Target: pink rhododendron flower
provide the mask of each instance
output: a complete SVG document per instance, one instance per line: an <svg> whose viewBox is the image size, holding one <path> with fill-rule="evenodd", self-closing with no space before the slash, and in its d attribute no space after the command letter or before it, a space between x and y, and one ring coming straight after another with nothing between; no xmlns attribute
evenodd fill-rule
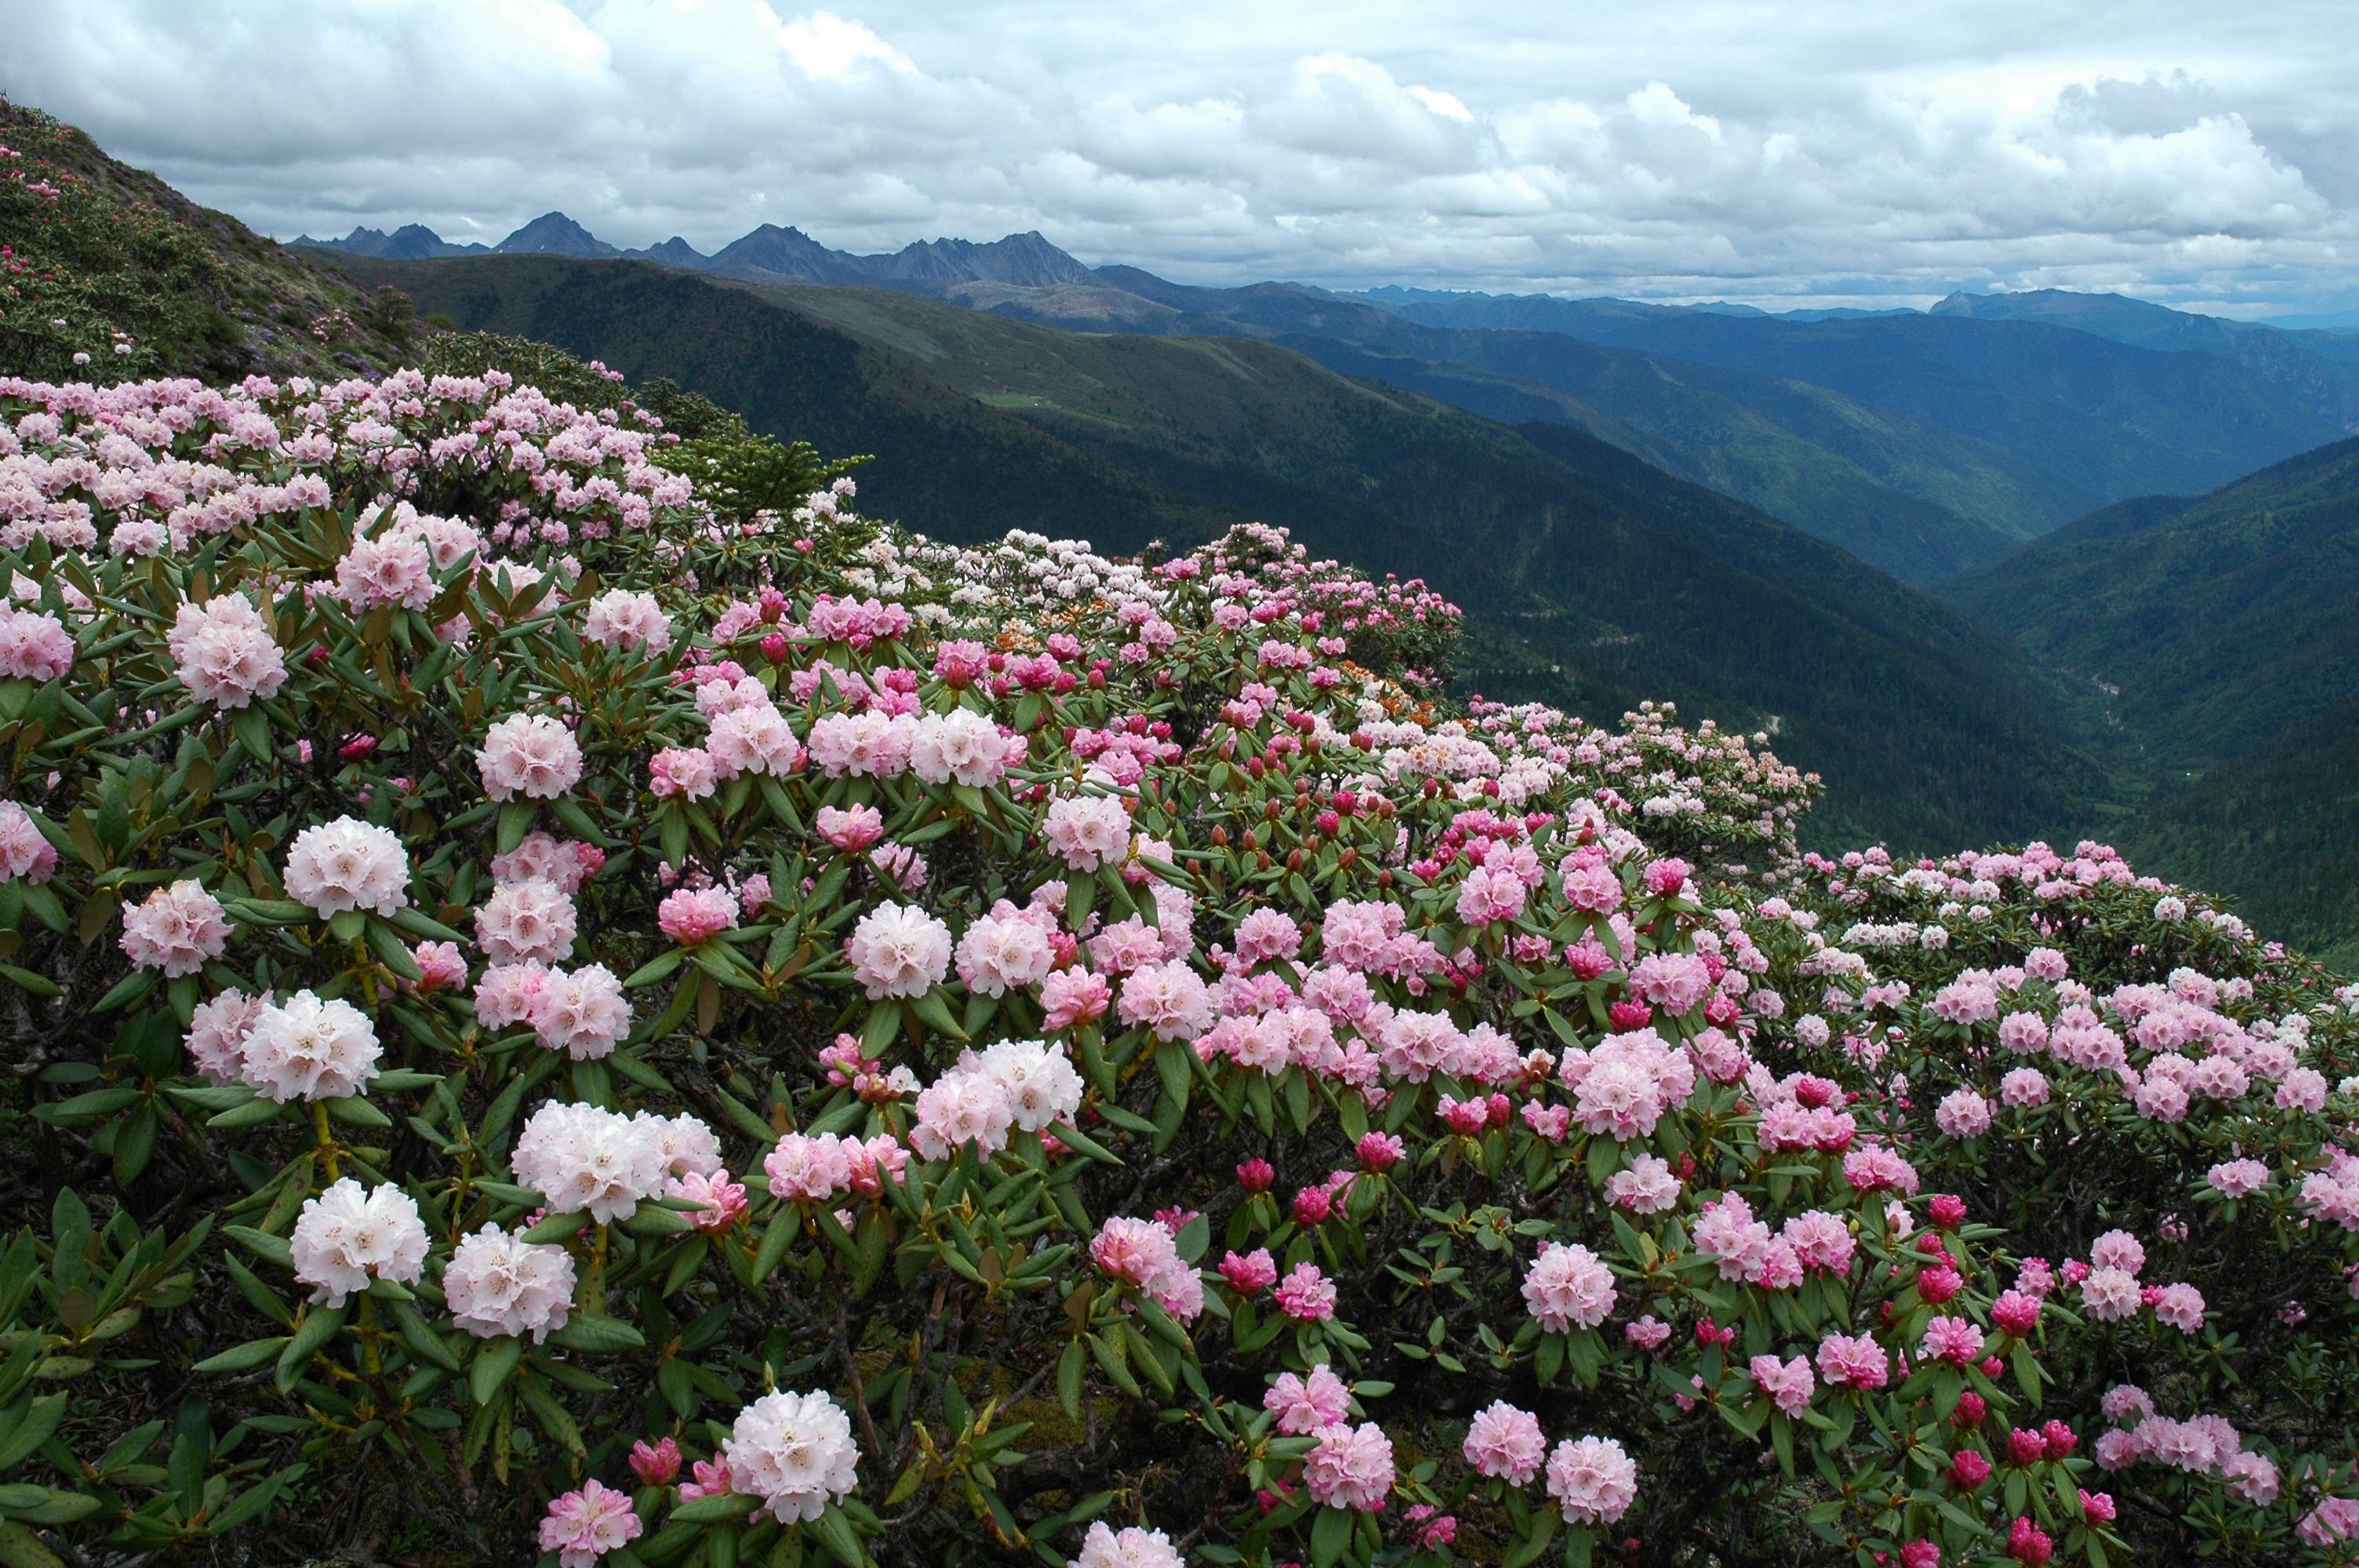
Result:
<svg viewBox="0 0 2359 1568"><path fill-rule="evenodd" d="M12 800L0 800L0 883L20 880L34 886L46 882L53 876L59 855L21 805Z"/></svg>
<svg viewBox="0 0 2359 1568"><path fill-rule="evenodd" d="M1302 1322L1323 1322L1334 1317L1337 1293L1335 1285L1326 1278L1317 1265L1307 1261L1294 1265L1276 1289L1275 1300L1282 1314Z"/></svg>
<svg viewBox="0 0 2359 1568"><path fill-rule="evenodd" d="M588 1568L602 1555L620 1548L641 1535L643 1528L629 1494L608 1488L592 1477L578 1490L571 1491L549 1502L548 1516L539 1523L538 1541L542 1552L558 1552L561 1568Z"/></svg>
<svg viewBox="0 0 2359 1568"><path fill-rule="evenodd" d="M846 954L870 1000L919 997L941 981L949 972L953 948L948 925L914 905L887 905L873 909L860 919L846 943Z"/></svg>
<svg viewBox="0 0 2359 1568"><path fill-rule="evenodd" d="M1750 1374L1757 1386L1788 1415L1798 1415L1809 1405L1817 1385L1808 1359L1799 1355L1781 1363L1774 1354L1753 1356L1749 1364Z"/></svg>
<svg viewBox="0 0 2359 1568"><path fill-rule="evenodd" d="M1373 1513L1383 1509L1395 1478L1393 1447L1381 1427L1373 1422L1353 1426L1335 1424L1320 1433L1318 1444L1303 1462L1303 1482L1312 1499L1324 1506Z"/></svg>
<svg viewBox="0 0 2359 1568"><path fill-rule="evenodd" d="M736 926L740 914L738 899L726 889L718 886L698 889L679 888L666 895L658 907L658 927L666 936L683 946L696 946Z"/></svg>
<svg viewBox="0 0 2359 1568"><path fill-rule="evenodd" d="M1577 1243L1543 1242L1533 1263L1526 1271L1521 1291L1531 1315L1548 1331L1564 1333L1577 1327L1593 1328L1604 1321L1615 1306L1615 1290L1611 1271L1588 1248Z"/></svg>
<svg viewBox="0 0 2359 1568"><path fill-rule="evenodd" d="M1591 1525L1618 1521L1636 1498L1636 1465L1615 1439L1586 1436L1562 1441L1551 1454L1546 1465L1548 1494L1558 1501L1562 1519L1569 1523Z"/></svg>
<svg viewBox="0 0 2359 1568"><path fill-rule="evenodd" d="M576 1278L571 1257L563 1247L524 1242L518 1236L487 1224L477 1232L459 1238L441 1282L455 1325L477 1337L529 1335L537 1344L569 1320Z"/></svg>
<svg viewBox="0 0 2359 1568"><path fill-rule="evenodd" d="M411 1285L420 1278L428 1249L427 1232L415 1202L398 1187L388 1184L369 1188L347 1176L304 1203L288 1241L297 1281L312 1287L311 1300L331 1308L341 1307L349 1294L366 1290L372 1277Z"/></svg>
<svg viewBox="0 0 2359 1568"><path fill-rule="evenodd" d="M1317 1433L1348 1421L1350 1400L1350 1389L1324 1364L1313 1366L1306 1377L1282 1372L1265 1393L1263 1408L1276 1416L1278 1431L1288 1435L1303 1435Z"/></svg>
<svg viewBox="0 0 2359 1568"><path fill-rule="evenodd" d="M282 1103L298 1098L313 1101L342 1098L356 1094L376 1074L381 1047L374 1026L366 1016L341 999L321 1000L307 989L280 1003L263 1002L247 1023L238 1047L240 1077L262 1098Z"/></svg>
<svg viewBox="0 0 2359 1568"><path fill-rule="evenodd" d="M584 762L582 752L572 732L560 721L545 714L516 714L493 723L474 757L487 795L495 801L506 801L519 795L528 799L551 800L571 790L582 777Z"/></svg>
<svg viewBox="0 0 2359 1568"><path fill-rule="evenodd" d="M160 970L168 978L193 974L223 953L230 930L222 904L195 880L184 879L152 892L141 903L124 905L120 948L137 968Z"/></svg>
<svg viewBox="0 0 2359 1568"><path fill-rule="evenodd" d="M786 1524L818 1519L828 1504L841 1499L855 1487L858 1454L850 1422L842 1408L825 1394L774 1391L741 1410L721 1451L733 1491L764 1499L762 1511Z"/></svg>
<svg viewBox="0 0 2359 1568"><path fill-rule="evenodd" d="M1527 1484L1539 1470L1547 1455L1547 1444L1537 1417L1503 1400L1495 1400L1474 1415L1462 1446L1463 1456L1479 1475L1505 1480L1516 1487Z"/></svg>

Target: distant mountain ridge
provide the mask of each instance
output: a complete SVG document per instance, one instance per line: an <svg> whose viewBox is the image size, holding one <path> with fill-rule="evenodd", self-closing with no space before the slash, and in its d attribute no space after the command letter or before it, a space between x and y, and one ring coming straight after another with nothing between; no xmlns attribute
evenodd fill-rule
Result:
<svg viewBox="0 0 2359 1568"><path fill-rule="evenodd" d="M462 251L419 226L311 243L390 261L465 254L632 258L747 284L883 288L1065 330L1147 336L1251 338L1280 343L1344 373L1383 381L1511 425L1555 422L1582 429L1677 475L1752 503L1919 587L1993 564L2023 541L2113 502L2159 490L2193 493L2359 428L2359 340L2220 322L2107 296L1952 296L1937 313L1808 309L1776 315L1725 302L1691 306L1454 293L1390 287L1352 295L1281 281L1218 288L1173 282L1134 265L1089 266L1034 231L987 243L936 238L869 256L834 250L795 228L766 223L707 256L678 236L637 252L610 247L561 213L545 213L487 251Z"/></svg>
<svg viewBox="0 0 2359 1568"><path fill-rule="evenodd" d="M864 255L831 249L797 229L765 223L708 256L677 235L653 246L630 251L606 243L563 212L551 211L524 224L494 246L449 243L423 224L408 224L391 233L359 226L339 240L299 235L289 244L384 260L415 260L462 255L556 254L590 259L621 257L754 282L894 287L930 294L958 284L983 282L1038 288L1092 281L1092 269L1034 231L984 243L949 237L914 243L895 253Z"/></svg>

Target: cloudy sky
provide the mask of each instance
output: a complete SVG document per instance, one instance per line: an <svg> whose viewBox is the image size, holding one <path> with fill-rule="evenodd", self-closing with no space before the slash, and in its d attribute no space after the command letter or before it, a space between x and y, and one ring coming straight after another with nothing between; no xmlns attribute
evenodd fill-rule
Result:
<svg viewBox="0 0 2359 1568"><path fill-rule="evenodd" d="M838 0L831 11L766 0L0 0L0 89L59 114L199 199L283 237L421 221L451 238L491 241L551 208L629 247L679 233L707 251L766 221L858 251L1036 228L1088 262L1131 261L1190 282L1297 279L1752 301L1926 302L1956 287L2113 289L2237 315L2359 306L2359 97L2349 91L2359 9L2347 2L1912 0L1647 0L1613 5L1296 0L1128 7L1107 0Z"/></svg>

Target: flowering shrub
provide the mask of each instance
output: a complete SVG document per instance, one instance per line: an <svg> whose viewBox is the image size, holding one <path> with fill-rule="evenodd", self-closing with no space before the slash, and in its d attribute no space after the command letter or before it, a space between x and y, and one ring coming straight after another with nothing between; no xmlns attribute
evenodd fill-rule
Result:
<svg viewBox="0 0 2359 1568"><path fill-rule="evenodd" d="M408 1528L419 1551L582 1564L1014 1560L1083 1565L1803 1559L1894 1563L2348 1556L2359 1500L2349 1452L2359 1159L2346 1152L2354 990L2337 990L2197 898L2136 880L2105 849L1828 861L1794 846L1814 783L1751 743L1651 708L1606 730L1546 709L1440 699L1454 610L1416 583L1372 583L1259 529L1144 563L1028 536L957 550L863 522L842 479L782 511L702 491L645 410L560 404L501 374L367 383L0 386L0 974L9 988L15 1241L0 1256L0 1541L148 1550L232 1533L256 1557L310 1529Z"/></svg>

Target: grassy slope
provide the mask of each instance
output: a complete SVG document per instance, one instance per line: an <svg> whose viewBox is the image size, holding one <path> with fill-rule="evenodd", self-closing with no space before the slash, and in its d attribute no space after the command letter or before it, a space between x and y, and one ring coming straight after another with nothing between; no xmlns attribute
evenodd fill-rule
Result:
<svg viewBox="0 0 2359 1568"><path fill-rule="evenodd" d="M1474 676L1499 696L1546 697L1599 714L1655 696L1749 727L1777 717L1781 752L1829 776L1831 797L1817 830L1828 841L1865 833L1921 846L2074 829L2107 781L2047 731L2038 681L2002 642L1827 545L1565 427L1546 453L1518 433L1408 393L1341 378L1281 348L1245 341L1070 334L904 295L847 290L740 288L634 265L549 260L379 265L429 308L474 326L545 337L636 375L663 374L741 409L758 427L886 457L863 500L922 529L995 532L1005 519L1123 548L1148 527L1180 537L1245 514L1293 527L1320 550L1437 582L1484 620ZM926 505L908 505L892 475L911 466L937 471Z"/></svg>
<svg viewBox="0 0 2359 1568"><path fill-rule="evenodd" d="M2321 449L2190 501L2135 501L2082 520L1992 568L1942 586L1940 598L2017 640L2039 660L2120 687L2112 710L2163 767L2191 771L2250 752L2359 689L2359 439Z"/></svg>

